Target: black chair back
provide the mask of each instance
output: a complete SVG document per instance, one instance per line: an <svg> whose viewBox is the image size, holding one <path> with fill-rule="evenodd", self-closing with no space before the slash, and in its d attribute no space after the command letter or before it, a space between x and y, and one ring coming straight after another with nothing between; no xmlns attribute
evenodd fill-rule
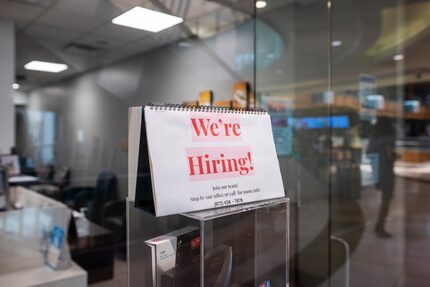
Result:
<svg viewBox="0 0 430 287"><path fill-rule="evenodd" d="M116 175L113 173L107 172L103 172L99 174L95 191L93 195L91 215L93 221L97 223L101 223L101 213L104 205L108 202L114 200L118 199L118 183Z"/></svg>

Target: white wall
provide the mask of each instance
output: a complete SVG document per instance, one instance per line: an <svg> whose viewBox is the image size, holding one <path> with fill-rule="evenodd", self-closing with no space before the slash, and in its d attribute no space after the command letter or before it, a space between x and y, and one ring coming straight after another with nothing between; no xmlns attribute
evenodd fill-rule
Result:
<svg viewBox="0 0 430 287"><path fill-rule="evenodd" d="M15 76L15 32L13 22L0 21L0 153L8 153L15 144L15 133L14 106L12 92L12 86Z"/></svg>

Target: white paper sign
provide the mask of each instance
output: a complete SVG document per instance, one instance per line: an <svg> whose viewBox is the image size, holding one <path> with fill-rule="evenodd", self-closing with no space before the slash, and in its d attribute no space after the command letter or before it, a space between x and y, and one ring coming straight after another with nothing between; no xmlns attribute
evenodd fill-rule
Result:
<svg viewBox="0 0 430 287"><path fill-rule="evenodd" d="M273 198L284 197L284 190L273 138L270 117L266 114L259 113L188 111L182 111L145 107L144 112L148 147L156 214L159 216L252 202Z"/></svg>

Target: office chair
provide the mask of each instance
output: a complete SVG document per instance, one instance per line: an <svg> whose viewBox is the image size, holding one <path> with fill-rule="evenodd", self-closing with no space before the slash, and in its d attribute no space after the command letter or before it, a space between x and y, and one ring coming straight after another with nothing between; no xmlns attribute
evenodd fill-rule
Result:
<svg viewBox="0 0 430 287"><path fill-rule="evenodd" d="M62 200L70 207L76 210L83 208L88 208L88 219L95 223L101 224L102 209L109 201L117 200L118 196L118 184L116 174L108 172L103 172L98 175L97 182L95 187L87 186L75 186L65 189Z"/></svg>
<svg viewBox="0 0 430 287"><path fill-rule="evenodd" d="M110 230L115 233L115 238L116 248L118 252L117 254L121 256L124 260L126 257L126 200L116 200L107 202L103 207L101 214L101 222L102 226Z"/></svg>
<svg viewBox="0 0 430 287"><path fill-rule="evenodd" d="M69 184L70 178L70 168L65 166L60 167L56 167L54 171L52 180L46 180L44 183L30 186L30 190L31 189L39 193L55 199L60 200L62 196L61 194L64 188Z"/></svg>

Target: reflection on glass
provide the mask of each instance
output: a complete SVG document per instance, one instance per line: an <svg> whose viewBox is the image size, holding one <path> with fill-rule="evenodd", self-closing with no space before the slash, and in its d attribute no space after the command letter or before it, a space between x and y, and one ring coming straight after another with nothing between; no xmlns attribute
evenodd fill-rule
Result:
<svg viewBox="0 0 430 287"><path fill-rule="evenodd" d="M429 200L422 192L427 188L426 173L428 140L426 134L427 123L430 119L426 111L425 103L430 80L424 71L428 69L430 62L424 51L429 39L427 31L428 24L427 1L416 3L412 1L388 1L382 3L347 1L333 4L332 17L332 38L341 40L343 44L332 48L332 83L335 99L332 110L347 109L359 119L350 127L351 139L348 149L355 152L357 156L346 157L349 163L345 164L345 157L338 154L337 148L333 147L334 156L331 164L338 167L331 177L334 187L348 175L351 179L354 174L361 177L361 186L351 183L332 194L331 217L332 236L342 240L344 244L332 243L331 250L332 285L339 286L417 286L429 280L428 275L419 271L424 265L418 253L427 254L427 248L423 248L429 237L417 230L424 227L428 214L417 206Z"/></svg>
<svg viewBox="0 0 430 287"><path fill-rule="evenodd" d="M103 280L111 280L113 263L125 279L127 271L125 256L128 132L128 107L146 104L150 102L197 103L200 92L209 91L216 105L231 106L237 87L271 115L273 133L286 193L291 200L289 272L291 286L427 286L430 279L427 268L430 251L430 198L428 194L430 178L430 63L429 53L430 1L389 0L383 1L318 1L314 0L226 1L181 0L177 1L137 1L142 7L181 17L185 22L157 33L149 33L112 24L112 19L133 8L136 1L121 0L99 1L0 1L0 15L15 23L16 51L16 73L11 76L16 103L16 145L12 151L18 153L21 173L37 176L40 183L30 186L35 190L63 202L73 209L86 210L79 236L73 239L74 260L100 259L94 253L101 244L110 260L100 260L94 264L110 264ZM0 221L0 231L29 236L47 220L37 209L24 209ZM36 59L67 64L68 69L58 73L43 73L25 69L23 65ZM179 223L160 220L163 232L176 228ZM268 216L263 211L244 218L247 222ZM231 228L228 235L246 236L248 229L238 230ZM281 233L284 222L271 222ZM90 271L90 282L97 281L97 272ZM274 250L260 241L261 248L270 253ZM111 284L125 286L125 281L120 278ZM2 50L0 54L9 59L15 58ZM97 248L92 248L91 242L97 242ZM147 223L142 218L138 226ZM253 269L244 265L243 270Z"/></svg>

